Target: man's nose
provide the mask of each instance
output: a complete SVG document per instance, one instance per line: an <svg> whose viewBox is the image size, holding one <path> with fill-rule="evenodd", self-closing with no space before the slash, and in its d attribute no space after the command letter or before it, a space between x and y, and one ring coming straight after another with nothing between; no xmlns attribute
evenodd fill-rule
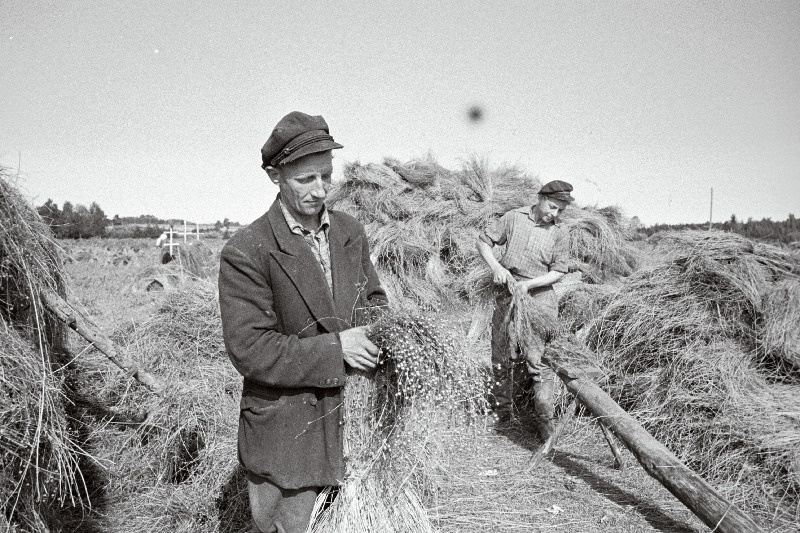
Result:
<svg viewBox="0 0 800 533"><path fill-rule="evenodd" d="M315 179L312 191L313 195L318 198L324 198L326 195L328 187L326 182L322 179L323 178L319 176Z"/></svg>

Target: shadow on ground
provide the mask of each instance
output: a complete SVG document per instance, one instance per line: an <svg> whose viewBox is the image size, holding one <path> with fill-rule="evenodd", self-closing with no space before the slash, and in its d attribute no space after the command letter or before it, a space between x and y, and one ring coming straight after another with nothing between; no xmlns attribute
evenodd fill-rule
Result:
<svg viewBox="0 0 800 533"><path fill-rule="evenodd" d="M613 479L614 471L601 465L590 466L584 463L592 460L591 458L555 448L545 459L569 475L582 480L594 491L620 506L634 507L637 513L656 530L665 533L697 533L697 529L679 519L674 518L646 498L622 488ZM497 433L506 437L516 444L530 450L532 455L540 449L541 443L532 421L521 419L514 424L509 424L496 428ZM639 464L632 464L628 468L637 468ZM603 474L602 470L606 470L608 475Z"/></svg>

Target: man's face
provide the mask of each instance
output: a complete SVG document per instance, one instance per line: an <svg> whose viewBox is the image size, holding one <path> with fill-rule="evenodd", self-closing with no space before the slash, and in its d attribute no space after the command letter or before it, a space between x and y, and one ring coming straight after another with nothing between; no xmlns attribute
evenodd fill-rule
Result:
<svg viewBox="0 0 800 533"><path fill-rule="evenodd" d="M310 217L316 217L321 211L331 184L332 168L332 151L326 151L307 155L297 160L281 165L279 170L273 169L268 170L271 180L279 186L282 203L299 222Z"/></svg>
<svg viewBox="0 0 800 533"><path fill-rule="evenodd" d="M540 197L536 207L537 217L539 221L548 224L554 221L564 210L567 206L569 202L545 197Z"/></svg>

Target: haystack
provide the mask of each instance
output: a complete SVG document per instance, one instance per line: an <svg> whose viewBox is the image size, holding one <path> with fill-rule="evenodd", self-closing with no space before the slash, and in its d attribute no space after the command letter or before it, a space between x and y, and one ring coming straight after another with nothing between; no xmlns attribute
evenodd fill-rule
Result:
<svg viewBox="0 0 800 533"><path fill-rule="evenodd" d="M503 167L491 171L485 163L475 160L468 162L458 171L447 170L430 158L403 163L388 158L383 164L351 164L345 168L345 179L329 194L330 207L343 210L355 216L365 225L375 263L380 270L395 277L404 294L410 295L420 309L440 309L457 304L460 298L465 298L464 276L479 264L475 246L476 237L488 223L506 211L532 202L540 185L537 180L513 168Z"/></svg>
<svg viewBox="0 0 800 533"><path fill-rule="evenodd" d="M794 301L799 265L782 250L729 233L685 231L660 235L655 239L660 262L633 275L619 290L601 296L599 316L586 324L588 345L600 352L612 372L612 394L623 407L636 414L650 432L697 472L726 489L733 500L766 512L780 506L784 512L797 512L800 481L796 451L800 442L800 386L784 363L792 354L785 341L799 328L796 309L778 311L777 307Z"/></svg>
<svg viewBox="0 0 800 533"><path fill-rule="evenodd" d="M215 278L218 267L218 262L213 252L201 241L191 241L176 247L175 259L167 264L152 264L141 268L130 283L125 287L124 292L173 291L180 288L185 284L191 284L198 280L204 280Z"/></svg>
<svg viewBox="0 0 800 533"><path fill-rule="evenodd" d="M763 296L763 312L758 336L766 356L776 362L778 366L786 367L784 373L794 376L796 382L800 382L800 281L793 278L772 283Z"/></svg>
<svg viewBox="0 0 800 533"><path fill-rule="evenodd" d="M403 163L387 158L383 164L352 164L345 167L344 180L336 185L329 197L330 205L353 215L365 225L374 260L379 270L395 277L404 294L409 295L420 309L444 309L463 306L464 302L486 301L491 294L491 284L485 278L487 272L476 251L476 238L490 223L509 210L532 204L541 185L537 179L511 167L489 168L486 162L473 159L456 171L447 170L430 158ZM573 267L581 270L588 281L598 283L629 275L639 266L638 252L625 241L633 231L618 209L570 208L563 221L570 236Z"/></svg>
<svg viewBox="0 0 800 533"><path fill-rule="evenodd" d="M601 209L589 207L580 208L570 205L562 215L563 222L569 236L569 253L573 261L573 268L580 270L589 283L605 283L629 276L639 268L640 259L638 250L628 241L633 235L624 216L618 208L609 207Z"/></svg>
<svg viewBox="0 0 800 533"><path fill-rule="evenodd" d="M43 310L42 292L49 290L63 294L62 265L48 228L10 182L4 172L0 171L0 299L0 356L2 363L0 382L0 456L0 525L12 530L47 531L59 507L78 505L85 491L78 473L79 448L66 416L66 404L63 387L69 369L64 363L65 328Z"/></svg>
<svg viewBox="0 0 800 533"><path fill-rule="evenodd" d="M94 423L95 439L90 450L107 468L102 481L105 507L86 520L102 530L125 532L210 531L214 530L243 531L248 527L249 517L244 479L237 462L236 436L242 380L224 353L216 285L199 279L165 295L154 314L115 333L114 337L119 348L171 386L164 389L159 398L144 387L121 378L118 371L107 366L94 372L95 380L85 383L81 393L115 415L100 417Z"/></svg>

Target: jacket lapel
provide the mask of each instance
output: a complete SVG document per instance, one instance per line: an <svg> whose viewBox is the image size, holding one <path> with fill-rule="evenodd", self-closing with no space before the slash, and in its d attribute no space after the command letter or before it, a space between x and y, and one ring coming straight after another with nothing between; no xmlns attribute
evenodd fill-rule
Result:
<svg viewBox="0 0 800 533"><path fill-rule="evenodd" d="M329 332L339 331L343 328L336 316L333 303L325 276L312 251L301 236L291 233L277 201L268 210L268 215L275 239L281 251L271 253L275 259L295 286L315 319Z"/></svg>
<svg viewBox="0 0 800 533"><path fill-rule="evenodd" d="M331 224L329 235L333 280L334 299L337 315L341 321L345 321L349 327L352 323L355 315L355 308L359 301L359 292L363 290L366 280L363 275L360 265L362 249L362 237L358 235L348 235L335 214L331 212Z"/></svg>

